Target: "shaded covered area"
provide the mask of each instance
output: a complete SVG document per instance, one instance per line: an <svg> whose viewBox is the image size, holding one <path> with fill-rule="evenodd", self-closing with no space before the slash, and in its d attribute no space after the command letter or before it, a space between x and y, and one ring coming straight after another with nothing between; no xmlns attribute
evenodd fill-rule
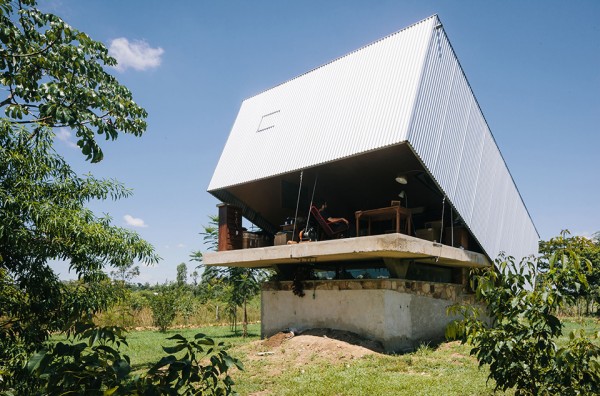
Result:
<svg viewBox="0 0 600 396"><path fill-rule="evenodd" d="M399 231L405 234L464 248L476 252L483 251L473 236L421 163L408 144L403 143L335 161L308 169L233 186L210 192L225 203L239 207L243 216L272 236L284 230L294 229L296 234L287 239L298 241L298 231L305 227L311 202L317 207L326 201L330 215L348 219L351 225L346 237L385 234ZM396 225L396 219L393 215L385 216L362 216L357 228L357 211L367 211L398 206L410 216L410 223L406 224L406 217L402 217L402 228ZM289 227L297 219L296 227Z"/></svg>

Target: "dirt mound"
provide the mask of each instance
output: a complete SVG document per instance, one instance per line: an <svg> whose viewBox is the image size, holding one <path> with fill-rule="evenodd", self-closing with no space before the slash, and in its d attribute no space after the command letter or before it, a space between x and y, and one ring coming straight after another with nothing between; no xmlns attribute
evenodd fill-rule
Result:
<svg viewBox="0 0 600 396"><path fill-rule="evenodd" d="M376 341L365 338L357 334L351 332L331 329L317 328L319 329L311 329L304 331L299 335L304 336L322 337L324 339L332 339L347 344L348 347L353 346L370 350L377 353L383 353L384 350L382 344ZM338 345L342 345L344 344L336 343Z"/></svg>
<svg viewBox="0 0 600 396"><path fill-rule="evenodd" d="M333 364L347 364L351 361L369 355L383 353L382 345L378 342L366 339L354 333L344 331L328 329L310 329L298 334L291 332L280 332L265 340L252 342L244 347L248 359L252 361L262 361L267 364L270 375L276 375L284 370L284 367L301 367L305 365L316 363L317 360Z"/></svg>
<svg viewBox="0 0 600 396"><path fill-rule="evenodd" d="M278 347L285 341L290 339L295 336L293 332L280 332L276 334L263 341L262 340L262 345L267 348L274 348Z"/></svg>

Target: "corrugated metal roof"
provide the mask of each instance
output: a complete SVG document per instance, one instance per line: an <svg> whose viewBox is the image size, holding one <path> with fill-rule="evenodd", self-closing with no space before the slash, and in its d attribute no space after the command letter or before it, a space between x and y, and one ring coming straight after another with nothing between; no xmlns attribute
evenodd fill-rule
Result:
<svg viewBox="0 0 600 396"><path fill-rule="evenodd" d="M244 101L237 117L208 189L214 190L313 166L404 141L418 86L421 70L432 30L437 22L437 17L431 17L414 25L303 75ZM277 111L277 120L271 128L259 131L262 118Z"/></svg>
<svg viewBox="0 0 600 396"><path fill-rule="evenodd" d="M430 43L424 66L422 79L407 139L421 160L490 257L496 257L499 252L504 251L516 257L521 257L537 252L538 235L519 194L451 45L443 29L436 28ZM520 228L526 230L522 238L516 239L513 234Z"/></svg>
<svg viewBox="0 0 600 396"><path fill-rule="evenodd" d="M438 17L433 16L396 33L244 101L209 186L209 191L217 192L231 186L311 167L407 141L488 255L493 258L502 250L518 258L537 252L538 235Z"/></svg>

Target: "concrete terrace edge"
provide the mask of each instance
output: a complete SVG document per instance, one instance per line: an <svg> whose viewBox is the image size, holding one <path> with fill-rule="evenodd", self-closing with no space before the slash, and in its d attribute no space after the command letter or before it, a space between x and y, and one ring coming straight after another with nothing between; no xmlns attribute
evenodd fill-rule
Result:
<svg viewBox="0 0 600 396"><path fill-rule="evenodd" d="M442 265L465 267L485 267L491 264L485 255L397 233L389 234L340 239L287 245L204 253L203 258L204 265L214 266L264 267L282 264L296 264L304 262L321 262L347 260L361 260L377 258L387 258L410 259Z"/></svg>

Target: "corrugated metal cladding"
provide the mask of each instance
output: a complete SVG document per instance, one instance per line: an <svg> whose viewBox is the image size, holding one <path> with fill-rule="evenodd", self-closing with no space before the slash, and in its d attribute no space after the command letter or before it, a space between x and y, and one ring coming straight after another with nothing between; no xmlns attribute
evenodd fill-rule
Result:
<svg viewBox="0 0 600 396"><path fill-rule="evenodd" d="M244 101L237 117L208 189L211 191L309 167L405 141L407 128L414 104L423 63L431 35L438 17L431 17L314 70ZM277 114L269 128L258 130L264 117L272 118L271 114Z"/></svg>
<svg viewBox="0 0 600 396"><path fill-rule="evenodd" d="M462 218L490 257L494 258L503 251L519 258L538 252L538 235L468 83L466 78L444 31L441 26L433 31L424 65L421 82L407 139L415 151Z"/></svg>
<svg viewBox="0 0 600 396"><path fill-rule="evenodd" d="M518 258L537 252L538 235L524 205L453 50L437 16L433 16L305 74L244 101L209 186L214 193L227 187L302 169L405 141L409 143L470 229L490 258L495 258L502 250Z"/></svg>

